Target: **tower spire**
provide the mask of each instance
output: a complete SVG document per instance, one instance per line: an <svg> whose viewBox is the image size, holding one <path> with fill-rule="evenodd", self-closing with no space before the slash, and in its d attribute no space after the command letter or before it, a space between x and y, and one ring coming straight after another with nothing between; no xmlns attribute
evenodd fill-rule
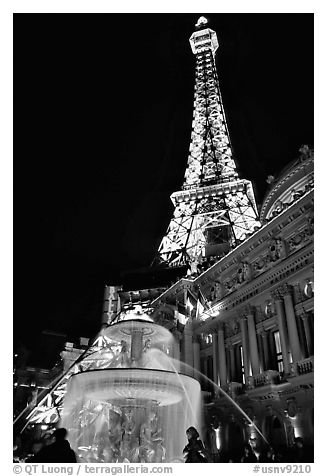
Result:
<svg viewBox="0 0 327 476"><path fill-rule="evenodd" d="M215 54L219 46L216 32L207 27L208 20L204 17L200 17L195 25L196 30L190 38L191 50L196 57L194 107L192 129L189 153L182 190L172 193L171 199L175 207L174 215L159 248L159 260L170 266L177 266L199 261L203 257L222 256L245 239L260 225L252 185L249 180L239 179L234 160L220 91L215 62Z"/></svg>

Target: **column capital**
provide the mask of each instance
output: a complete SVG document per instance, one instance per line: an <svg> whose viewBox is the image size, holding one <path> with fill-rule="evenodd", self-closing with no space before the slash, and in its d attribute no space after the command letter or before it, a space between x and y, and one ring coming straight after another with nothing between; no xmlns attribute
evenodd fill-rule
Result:
<svg viewBox="0 0 327 476"><path fill-rule="evenodd" d="M182 340L183 334L179 331L176 329L175 328L172 332L173 337L177 340L180 341Z"/></svg>
<svg viewBox="0 0 327 476"><path fill-rule="evenodd" d="M274 300L281 301L285 296L292 295L293 287L290 285L286 283L277 288L271 292L271 295Z"/></svg>
<svg viewBox="0 0 327 476"><path fill-rule="evenodd" d="M200 344L200 339L198 335L193 335L192 338L192 342L195 343Z"/></svg>
<svg viewBox="0 0 327 476"><path fill-rule="evenodd" d="M220 322L217 323L217 332L223 333L224 331L224 323L220 321Z"/></svg>
<svg viewBox="0 0 327 476"><path fill-rule="evenodd" d="M260 334L262 338L266 339L268 336L268 332L264 329L262 330L260 330L259 333Z"/></svg>
<svg viewBox="0 0 327 476"><path fill-rule="evenodd" d="M290 285L286 283L285 284L281 286L281 293L283 297L291 295L293 291L293 287Z"/></svg>
<svg viewBox="0 0 327 476"><path fill-rule="evenodd" d="M240 317L238 317L228 322L228 331L229 331L227 335L229 335L229 336L238 334L240 331L240 321L243 319Z"/></svg>
<svg viewBox="0 0 327 476"><path fill-rule="evenodd" d="M249 315L254 315L254 307L250 305L247 305L243 307L241 311L242 311L242 316L247 317Z"/></svg>
<svg viewBox="0 0 327 476"><path fill-rule="evenodd" d="M280 290L280 288L277 288L271 292L271 298L276 301L281 301L283 300L283 296Z"/></svg>

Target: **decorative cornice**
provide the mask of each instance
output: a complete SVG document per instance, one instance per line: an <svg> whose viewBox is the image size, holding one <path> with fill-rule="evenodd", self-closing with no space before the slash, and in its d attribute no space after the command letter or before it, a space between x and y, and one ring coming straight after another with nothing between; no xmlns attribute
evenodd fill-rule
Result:
<svg viewBox="0 0 327 476"><path fill-rule="evenodd" d="M248 301L255 298L259 294L270 289L272 285L286 278L289 278L292 273L303 268L305 266L309 265L309 260L313 260L313 247L311 247L299 251L297 255L292 255L278 265L277 269L273 269L269 271L263 276L255 278L252 282L247 284L246 287L230 296L226 296L221 302L217 303L214 307L215 312L220 312L220 316L224 312L231 311L239 305L242 305L242 301ZM271 293L273 300L283 300L282 294L275 289ZM203 329L207 327L208 323L207 321L201 321L197 330Z"/></svg>
<svg viewBox="0 0 327 476"><path fill-rule="evenodd" d="M292 169L279 180L277 182L272 188L264 199L261 209L260 217L261 221L265 215L273 197L277 194L278 190L287 182L288 182L290 178L309 165L313 163L313 158L300 163Z"/></svg>

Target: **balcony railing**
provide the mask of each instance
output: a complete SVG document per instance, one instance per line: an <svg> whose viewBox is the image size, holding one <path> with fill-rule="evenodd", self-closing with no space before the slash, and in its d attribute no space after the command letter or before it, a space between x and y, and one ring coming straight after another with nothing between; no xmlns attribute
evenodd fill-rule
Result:
<svg viewBox="0 0 327 476"><path fill-rule="evenodd" d="M300 376L304 374L307 374L314 371L314 357L312 356L310 357L305 359L301 361L293 363L291 366L291 376Z"/></svg>
<svg viewBox="0 0 327 476"><path fill-rule="evenodd" d="M248 389L252 389L265 386L266 385L275 385L279 383L280 383L280 375L278 371L274 370L268 370L264 372L253 376L249 376L247 379L247 387Z"/></svg>

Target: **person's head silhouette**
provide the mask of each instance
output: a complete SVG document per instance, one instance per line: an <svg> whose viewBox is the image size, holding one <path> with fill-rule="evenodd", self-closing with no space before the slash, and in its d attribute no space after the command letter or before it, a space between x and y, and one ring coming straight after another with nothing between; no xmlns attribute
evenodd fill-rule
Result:
<svg viewBox="0 0 327 476"><path fill-rule="evenodd" d="M66 438L67 434L68 433L66 428L59 428L54 431L54 436L56 441L62 441Z"/></svg>

